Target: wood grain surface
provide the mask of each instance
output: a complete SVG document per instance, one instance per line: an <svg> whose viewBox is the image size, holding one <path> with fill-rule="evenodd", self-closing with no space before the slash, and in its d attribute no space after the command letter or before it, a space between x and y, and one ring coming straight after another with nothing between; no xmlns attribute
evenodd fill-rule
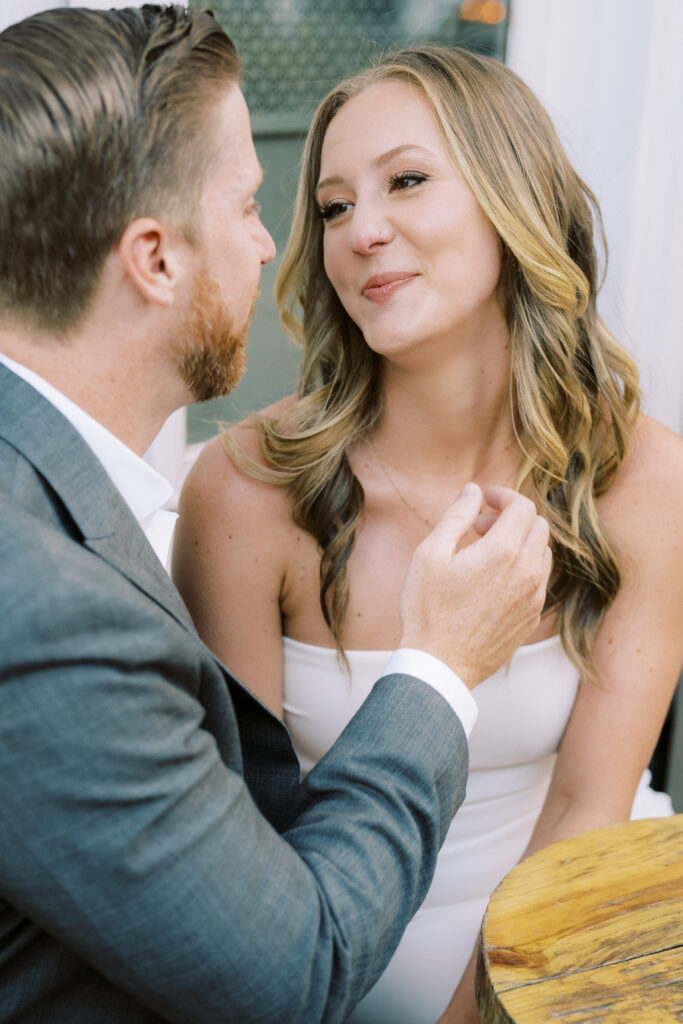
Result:
<svg viewBox="0 0 683 1024"><path fill-rule="evenodd" d="M683 814L669 818L641 820L591 832L554 844L527 859L509 873L491 897L483 923L476 984L480 1017L485 1024L666 1024L683 1021Z"/></svg>

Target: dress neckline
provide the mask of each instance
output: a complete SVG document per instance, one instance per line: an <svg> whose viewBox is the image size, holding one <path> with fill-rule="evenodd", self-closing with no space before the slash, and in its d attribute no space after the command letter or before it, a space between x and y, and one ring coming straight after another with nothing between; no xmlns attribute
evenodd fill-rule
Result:
<svg viewBox="0 0 683 1024"><path fill-rule="evenodd" d="M546 649L561 644L561 638L559 632L545 639L518 647L512 657L517 657L517 655L538 653ZM335 648L312 644L283 635L283 643L305 650L320 652L324 656L336 657L337 653ZM355 657L381 657L387 660L394 652L392 650L348 649L344 652L351 661Z"/></svg>

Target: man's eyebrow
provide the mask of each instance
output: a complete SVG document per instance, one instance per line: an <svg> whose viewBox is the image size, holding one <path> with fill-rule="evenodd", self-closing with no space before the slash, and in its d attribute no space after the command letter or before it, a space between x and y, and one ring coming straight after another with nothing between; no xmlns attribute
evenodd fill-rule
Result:
<svg viewBox="0 0 683 1024"><path fill-rule="evenodd" d="M379 168L395 157L407 151L415 151L423 155L430 156L435 155L428 149L413 143L407 143L396 146L377 157L373 162L373 166ZM330 176L319 181L316 187L316 193L320 190L328 186L342 184L344 180L341 176Z"/></svg>

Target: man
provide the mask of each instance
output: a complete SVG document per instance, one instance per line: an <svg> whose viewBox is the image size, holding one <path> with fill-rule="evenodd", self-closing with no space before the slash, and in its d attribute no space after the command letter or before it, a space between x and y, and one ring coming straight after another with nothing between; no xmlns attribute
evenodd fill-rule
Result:
<svg viewBox="0 0 683 1024"><path fill-rule="evenodd" d="M501 515L485 536L460 553L456 543L477 518L482 498L478 487L467 488L412 561L403 596L404 647L342 738L302 785L285 728L207 651L144 532L167 495L163 482L139 459L170 412L191 400L227 392L242 370L247 325L261 266L275 255L253 199L260 180L234 47L208 13L148 7L116 12L52 10L12 27L0 36L0 127L4 157L0 193L0 560L0 1021L147 1022L341 1022L382 970L429 883L439 845L465 790L468 728L476 714L468 690L505 660L538 620L549 569L548 532L528 501L500 488L486 495Z"/></svg>

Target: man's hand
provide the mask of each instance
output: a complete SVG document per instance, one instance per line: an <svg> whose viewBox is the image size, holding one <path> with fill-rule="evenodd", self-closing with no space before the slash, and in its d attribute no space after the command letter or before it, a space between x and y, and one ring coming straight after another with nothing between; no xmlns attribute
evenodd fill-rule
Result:
<svg viewBox="0 0 683 1024"><path fill-rule="evenodd" d="M401 597L402 645L430 652L450 666L471 689L501 667L539 624L551 567L548 526L529 499L505 487L488 487L484 498L495 513L480 516L483 494L476 484L467 484L431 533L418 546L409 565ZM458 545L471 527L484 536L458 551Z"/></svg>

